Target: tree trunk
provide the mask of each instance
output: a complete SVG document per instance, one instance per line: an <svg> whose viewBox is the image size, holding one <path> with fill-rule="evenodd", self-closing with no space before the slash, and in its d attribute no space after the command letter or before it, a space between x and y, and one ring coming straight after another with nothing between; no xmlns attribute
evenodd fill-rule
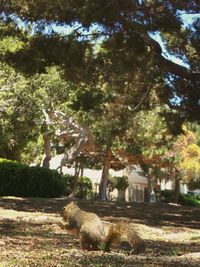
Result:
<svg viewBox="0 0 200 267"><path fill-rule="evenodd" d="M83 177L84 170L84 166L80 166L80 177Z"/></svg>
<svg viewBox="0 0 200 267"><path fill-rule="evenodd" d="M52 157L51 156L51 142L50 144L51 140L50 137L48 133L47 133L43 134L43 136L44 146L43 144L44 151L44 155L45 155L42 162L42 167L47 168L51 167L50 166L50 161Z"/></svg>
<svg viewBox="0 0 200 267"><path fill-rule="evenodd" d="M125 202L125 194L126 190L122 189L118 189L118 201L121 202Z"/></svg>
<svg viewBox="0 0 200 267"><path fill-rule="evenodd" d="M155 197L155 193L153 188L152 183L151 177L148 176L147 178L148 182L147 196L147 200L145 200L149 203L152 202L156 202Z"/></svg>
<svg viewBox="0 0 200 267"><path fill-rule="evenodd" d="M176 174L175 179L175 184L174 199L174 203L178 203L179 199L180 189L180 180Z"/></svg>
<svg viewBox="0 0 200 267"><path fill-rule="evenodd" d="M72 190L71 195L70 193L69 198L74 198L75 196L75 195L77 188L79 175L80 171L80 167L77 161L75 164L75 171L73 179Z"/></svg>
<svg viewBox="0 0 200 267"><path fill-rule="evenodd" d="M103 201L107 200L106 190L108 181L108 178L110 166L111 158L112 154L110 149L107 149L106 152L104 163L102 174L101 180L99 188L99 198L102 202Z"/></svg>

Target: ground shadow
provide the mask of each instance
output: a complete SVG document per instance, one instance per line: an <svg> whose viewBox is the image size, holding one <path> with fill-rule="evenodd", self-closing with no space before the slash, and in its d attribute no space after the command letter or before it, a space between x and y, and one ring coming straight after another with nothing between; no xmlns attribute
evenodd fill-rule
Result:
<svg viewBox="0 0 200 267"><path fill-rule="evenodd" d="M196 229L200 229L200 208L185 207L166 204L167 203L156 203L152 204L146 203L140 203L122 204L114 202L86 201L81 200L77 202L81 208L88 211L94 212L99 215L102 219L110 221L116 221L118 217L120 220L124 220L128 222L142 223L143 224L153 226L165 226L184 227ZM62 208L67 202L66 198L55 199L37 198L0 198L0 209L10 209L18 211L51 213L60 214Z"/></svg>
<svg viewBox="0 0 200 267"><path fill-rule="evenodd" d="M78 249L80 248L79 241L77 237L76 238L70 235L65 231L61 229L58 233L52 227L52 225L47 225L40 223L22 222L18 222L11 220L2 220L0 227L1 237L3 238L8 237L27 242L30 236L33 240L38 240L37 246L43 246L45 243L52 242L55 247L61 246L63 249L71 247L75 247ZM192 241L194 240L187 241L188 245L183 242L175 242L147 239L145 239L146 246L146 250L142 254L149 256L153 255L156 256L171 256L176 255L180 256L187 253L200 252L200 243ZM59 230L59 227L56 229Z"/></svg>

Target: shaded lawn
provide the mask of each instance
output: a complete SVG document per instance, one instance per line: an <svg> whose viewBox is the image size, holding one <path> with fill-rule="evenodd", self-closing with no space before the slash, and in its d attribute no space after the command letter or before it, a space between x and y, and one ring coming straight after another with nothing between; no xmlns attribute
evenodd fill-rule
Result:
<svg viewBox="0 0 200 267"><path fill-rule="evenodd" d="M60 211L67 201L64 199L40 199L0 198L0 267L7 266L61 266L144 266L199 266L200 257L197 259L187 253L193 253L200 252L200 209L196 208L189 208L164 204L154 204L134 203L130 206L118 205L116 203L80 201L79 206L86 210L95 212L105 221L109 222L124 221L129 223L135 227L146 242L146 251L139 255L129 255L124 252L114 251L111 254L99 252L81 252L78 240L68 234L57 226L56 222L60 217Z"/></svg>
<svg viewBox="0 0 200 267"><path fill-rule="evenodd" d="M79 201L80 207L88 211L96 212L101 218L110 220L111 217L118 218L123 218L128 221L128 220L153 226L177 226L191 228L196 229L200 229L200 208L186 207L161 203L157 204L141 203L134 203L126 205L120 205L119 203L111 202L87 201ZM15 198L13 201L13 198L2 198L0 201L0 207L3 207L9 210L10 209L18 211L32 212L53 213L60 215L60 211L61 211L66 202L66 198L58 199L24 198Z"/></svg>

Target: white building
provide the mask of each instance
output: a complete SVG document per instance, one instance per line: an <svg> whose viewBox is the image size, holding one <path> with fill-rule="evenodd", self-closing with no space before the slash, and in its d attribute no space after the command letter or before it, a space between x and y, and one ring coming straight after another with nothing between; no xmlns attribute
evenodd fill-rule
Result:
<svg viewBox="0 0 200 267"><path fill-rule="evenodd" d="M173 180L167 180L169 181L162 180L160 184L160 187L161 191L168 190L173 190L175 188L175 184ZM180 183L180 193L187 194L188 190L188 189L187 185L182 183L181 181Z"/></svg>
<svg viewBox="0 0 200 267"><path fill-rule="evenodd" d="M130 165L126 167L123 172L123 175L126 175L129 179L129 186L126 191L126 201L131 202L143 202L145 198L145 190L147 189L148 185L148 181L146 177L144 177L143 173L140 167L136 165Z"/></svg>
<svg viewBox="0 0 200 267"><path fill-rule="evenodd" d="M145 193L148 187L148 181L146 177L144 175L141 168L139 166L135 165L129 165L124 169L119 171L115 171L111 169L109 170L110 175L115 176L122 176L124 175L128 177L129 181L129 186L126 190L125 195L125 200L128 202L143 202L145 199ZM96 192L98 192L98 187L100 183L102 173L102 169L98 170L91 169L85 168L83 171L83 176L90 178L93 184L93 186ZM50 168L53 169L57 169L59 166L63 155L59 155L57 156L52 158L50 162ZM160 186L161 191L162 190L166 190L164 189L170 190L174 189L174 182L172 181L168 181L162 180ZM67 167L62 167L62 171L65 175L66 174L74 175L75 170L72 166L71 168ZM114 188L113 192L110 192L108 198L113 199L111 200L117 199L118 195L118 190ZM187 193L187 186L184 184L180 184L180 192L183 193Z"/></svg>
<svg viewBox="0 0 200 267"><path fill-rule="evenodd" d="M147 186L148 182L146 177L142 176L142 171L140 167L134 165L130 166L129 166L124 169L119 171L115 171L111 168L109 172L111 176L121 176L126 175L129 179L129 184L130 184L126 191L125 196L126 201L129 202L139 201L142 202L144 201L144 196L145 188L147 188ZM102 173L102 169L98 170L91 169L85 168L83 171L83 176L90 178L93 184L94 189L98 192L98 187L100 183ZM63 155L59 155L57 156L52 158L50 162L50 168L53 169L57 169L59 166ZM75 170L72 166L71 168L67 167L62 167L62 171L65 175L66 174L74 175ZM109 198L113 200L118 198L118 190L114 188L113 192L109 193Z"/></svg>

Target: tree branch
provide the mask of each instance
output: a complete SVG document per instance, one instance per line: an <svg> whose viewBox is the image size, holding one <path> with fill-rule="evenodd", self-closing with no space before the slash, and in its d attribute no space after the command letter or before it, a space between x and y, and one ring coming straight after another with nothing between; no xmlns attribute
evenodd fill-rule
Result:
<svg viewBox="0 0 200 267"><path fill-rule="evenodd" d="M43 162L43 166L49 167L49 162L51 158L51 154L50 137L48 130L48 125L53 125L58 128L54 133L58 140L62 140L63 143L65 143L72 139L76 142L68 149L66 150L58 168L60 168L65 165L73 162L83 150L94 150L94 146L93 137L89 127L81 125L74 121L72 117L68 116L64 113L59 111L51 110L47 110L43 109L44 119L45 117L44 124L46 126L46 130L43 135L44 145L44 150L45 156Z"/></svg>
<svg viewBox="0 0 200 267"><path fill-rule="evenodd" d="M200 72L193 72L188 69L185 67L171 61L162 56L158 56L159 64L159 66L163 68L166 72L169 72L173 74L181 77L187 80L196 81L200 81Z"/></svg>
<svg viewBox="0 0 200 267"><path fill-rule="evenodd" d="M140 102L136 105L132 111L134 111L134 112L138 110L140 108L147 98L148 97L151 90L152 82L148 89L143 95L140 100Z"/></svg>
<svg viewBox="0 0 200 267"><path fill-rule="evenodd" d="M124 28L131 29L139 35L143 40L150 48L151 49L151 53L154 54L154 55L158 62L159 67L163 69L164 72L167 72L181 77L184 79L194 81L200 81L200 72L194 72L185 67L175 63L165 58L162 54L162 49L159 43L148 35L143 26L133 21L129 21L122 16L120 16L121 22L124 27Z"/></svg>
<svg viewBox="0 0 200 267"><path fill-rule="evenodd" d="M200 72L193 72L187 68L183 66L173 62L162 56L162 49L159 43L152 38L147 34L144 35L146 36L143 35L145 42L152 48L152 52L154 53L157 58L159 66L165 71L176 75L188 80L196 81L200 81Z"/></svg>

